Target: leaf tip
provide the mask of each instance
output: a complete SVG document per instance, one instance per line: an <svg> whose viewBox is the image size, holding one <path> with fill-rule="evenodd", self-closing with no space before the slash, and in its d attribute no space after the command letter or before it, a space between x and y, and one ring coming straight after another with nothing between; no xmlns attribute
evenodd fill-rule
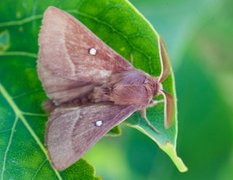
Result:
<svg viewBox="0 0 233 180"><path fill-rule="evenodd" d="M174 145L169 142L166 143L166 144L161 147L166 154L168 154L168 155L174 163L177 168L180 172L184 172L183 173L188 171L188 169L180 157L178 157L176 150Z"/></svg>

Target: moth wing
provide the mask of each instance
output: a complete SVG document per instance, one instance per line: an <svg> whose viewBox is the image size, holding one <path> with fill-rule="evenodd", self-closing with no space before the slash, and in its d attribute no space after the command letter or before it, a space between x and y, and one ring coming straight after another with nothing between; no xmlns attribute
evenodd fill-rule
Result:
<svg viewBox="0 0 233 180"><path fill-rule="evenodd" d="M139 108L133 105L129 106L125 106L109 104L102 104L95 104L86 106L82 106L75 108L63 109L65 108L57 108L51 115L48 122L46 132L46 141L48 148L49 155L54 166L57 170L62 170L68 167L78 160L83 154L112 128L125 119Z"/></svg>
<svg viewBox="0 0 233 180"><path fill-rule="evenodd" d="M162 68L161 73L159 78L159 82L163 82L169 75L170 73L171 75L171 67L169 61L168 53L167 53L163 39L160 36L158 40L159 46L159 50L161 65L161 70Z"/></svg>
<svg viewBox="0 0 233 180"><path fill-rule="evenodd" d="M134 68L123 58L109 47L79 21L67 13L54 7L49 7L44 14L41 30L39 36L39 43L40 49L39 49L38 72L40 78L49 98L54 100L55 104L59 105L59 104L80 96L85 92L90 91L93 87L93 85L100 84L106 81L111 75L113 73L129 70ZM90 48L94 48L92 52L90 52Z"/></svg>
<svg viewBox="0 0 233 180"><path fill-rule="evenodd" d="M169 61L169 59L165 46L164 42L160 36L159 38L159 51L162 70L160 75L159 80L160 84L162 82L172 73L171 68ZM166 128L169 128L171 125L173 116L175 115L174 107L175 105L175 101L174 96L173 96L164 90L161 91L161 92L164 97L164 103L165 101L164 110L164 123Z"/></svg>
<svg viewBox="0 0 233 180"><path fill-rule="evenodd" d="M174 97L170 94L163 90L162 93L162 94L164 97L164 103L165 101L164 108L164 124L166 128L169 128L170 127L172 122L172 118L174 117L175 113L174 109L175 103Z"/></svg>

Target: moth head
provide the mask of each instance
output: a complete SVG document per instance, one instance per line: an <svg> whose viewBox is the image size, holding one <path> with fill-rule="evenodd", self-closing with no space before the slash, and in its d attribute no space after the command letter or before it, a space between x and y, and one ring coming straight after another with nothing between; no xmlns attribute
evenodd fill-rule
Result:
<svg viewBox="0 0 233 180"><path fill-rule="evenodd" d="M170 94L163 89L163 84L162 86L161 78L157 77L148 77L145 83L148 88L149 92L151 92L154 98L154 96L157 96L161 95L163 96L164 108L164 125L167 129L168 128L172 125L171 124L173 117L174 113L174 109L175 103L173 95Z"/></svg>
<svg viewBox="0 0 233 180"><path fill-rule="evenodd" d="M162 84L163 83L159 82L159 78L157 77L151 77L148 81L148 83L150 86L153 96L157 96L161 94L161 90L163 89Z"/></svg>

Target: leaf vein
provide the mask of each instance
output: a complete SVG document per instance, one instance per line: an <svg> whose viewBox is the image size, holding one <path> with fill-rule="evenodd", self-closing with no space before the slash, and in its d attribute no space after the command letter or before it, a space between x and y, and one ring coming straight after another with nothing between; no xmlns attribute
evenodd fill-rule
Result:
<svg viewBox="0 0 233 180"><path fill-rule="evenodd" d="M27 121L22 112L19 108L15 103L12 98L1 83L0 84L0 92L1 92L3 96L11 107L15 113L16 117L18 117L22 122L29 132L35 141L39 146L44 154L49 161L49 158L46 150L39 138L33 130ZM62 178L58 171L56 169L52 168L57 176L59 180L62 180Z"/></svg>
<svg viewBox="0 0 233 180"><path fill-rule="evenodd" d="M34 94L40 92L44 92L42 88L39 88L26 92L21 93L16 95L12 97L12 99L16 99L21 98L25 96L31 96L29 95Z"/></svg>
<svg viewBox="0 0 233 180"><path fill-rule="evenodd" d="M37 58L37 55L33 53L21 51L7 51L5 52L0 52L0 56L24 56L32 58Z"/></svg>
<svg viewBox="0 0 233 180"><path fill-rule="evenodd" d="M38 19L42 18L42 15L40 14L38 15L34 15L23 19L17 20L12 21L0 22L0 27L3 27L16 26L22 25L33 21Z"/></svg>
<svg viewBox="0 0 233 180"><path fill-rule="evenodd" d="M42 117L46 117L46 114L35 113L27 112L22 112L23 115L27 116L31 116Z"/></svg>
<svg viewBox="0 0 233 180"><path fill-rule="evenodd" d="M36 178L36 177L43 167L47 161L47 159L45 159L38 168L34 175L33 175L31 179L32 179L32 180Z"/></svg>
<svg viewBox="0 0 233 180"><path fill-rule="evenodd" d="M1 176L1 180L5 179L2 177L4 177L4 173L6 169L5 170L6 166L6 162L8 153L10 149L11 144L13 139L14 134L17 122L18 122L18 116L15 116L14 122L12 127L11 132L9 139L4 155L2 169Z"/></svg>

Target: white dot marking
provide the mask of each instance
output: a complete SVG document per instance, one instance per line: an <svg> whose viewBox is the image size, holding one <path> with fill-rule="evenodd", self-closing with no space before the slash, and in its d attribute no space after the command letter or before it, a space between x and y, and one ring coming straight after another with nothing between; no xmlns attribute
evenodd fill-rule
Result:
<svg viewBox="0 0 233 180"><path fill-rule="evenodd" d="M95 125L98 127L102 126L103 122L100 120L99 120L95 122Z"/></svg>
<svg viewBox="0 0 233 180"><path fill-rule="evenodd" d="M90 48L89 50L89 54L94 56L95 54L96 56L97 50L94 48Z"/></svg>

